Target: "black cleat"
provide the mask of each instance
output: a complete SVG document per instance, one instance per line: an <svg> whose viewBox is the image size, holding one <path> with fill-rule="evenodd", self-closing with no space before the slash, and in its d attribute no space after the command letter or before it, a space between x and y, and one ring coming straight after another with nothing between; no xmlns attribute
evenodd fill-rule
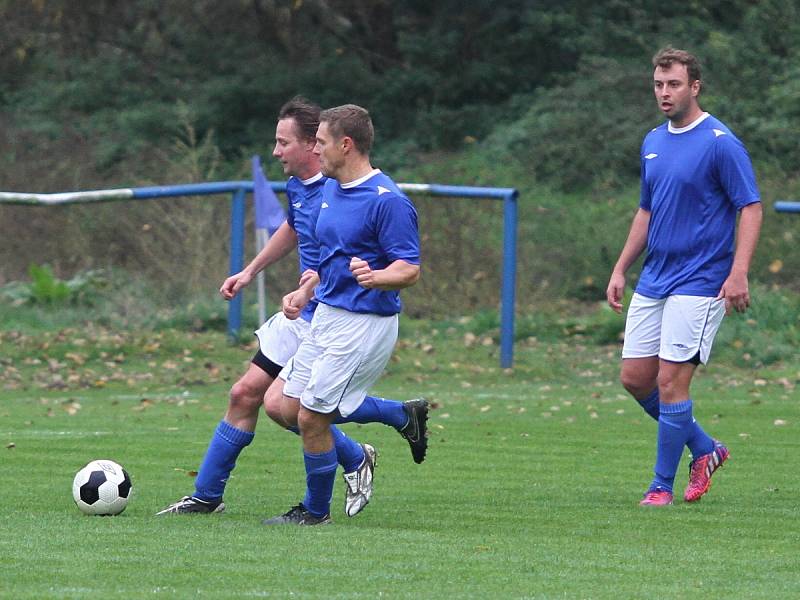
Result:
<svg viewBox="0 0 800 600"><path fill-rule="evenodd" d="M324 525L332 523L332 521L329 514L319 517L312 515L302 503L291 508L287 513L268 519L262 521L262 525L292 525L307 526Z"/></svg>
<svg viewBox="0 0 800 600"><path fill-rule="evenodd" d="M225 510L225 506L222 501L212 502L201 500L192 496L185 496L180 500L155 514L156 516L170 514L184 514L197 513L201 514L220 513Z"/></svg>
<svg viewBox="0 0 800 600"><path fill-rule="evenodd" d="M425 458L427 449L427 420L428 416L429 404L426 400L421 398L407 401L402 404L409 418L408 423L399 432L408 442L410 447L413 459L418 464L423 462Z"/></svg>

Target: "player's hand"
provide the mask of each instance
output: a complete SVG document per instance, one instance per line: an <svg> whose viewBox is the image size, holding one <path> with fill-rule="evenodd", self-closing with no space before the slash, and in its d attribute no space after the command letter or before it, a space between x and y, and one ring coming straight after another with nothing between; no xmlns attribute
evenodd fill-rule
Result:
<svg viewBox="0 0 800 600"><path fill-rule="evenodd" d="M616 313L621 313L623 307L622 300L624 296L625 283L625 279L624 275L617 273L612 273L606 292L608 304Z"/></svg>
<svg viewBox="0 0 800 600"><path fill-rule="evenodd" d="M306 269L301 275L299 280L298 287L302 287L302 286L313 278L318 276L317 272L312 269Z"/></svg>
<svg viewBox="0 0 800 600"><path fill-rule="evenodd" d="M244 271L238 273L229 277L225 280L220 288L219 292L225 300L232 300L242 288L249 284L252 279L252 276Z"/></svg>
<svg viewBox="0 0 800 600"><path fill-rule="evenodd" d="M725 281L716 299L724 299L725 303L725 314L730 314L732 308L739 312L744 312L750 305L750 301L749 288L747 276L732 272Z"/></svg>
<svg viewBox="0 0 800 600"><path fill-rule="evenodd" d="M374 272L366 261L357 257L352 257L350 263L349 268L351 272L361 286L367 288L372 288L377 287Z"/></svg>
<svg viewBox="0 0 800 600"><path fill-rule="evenodd" d="M308 303L310 298L304 290L299 289L284 295L282 302L282 310L287 319L292 320L296 320L300 315L303 309Z"/></svg>

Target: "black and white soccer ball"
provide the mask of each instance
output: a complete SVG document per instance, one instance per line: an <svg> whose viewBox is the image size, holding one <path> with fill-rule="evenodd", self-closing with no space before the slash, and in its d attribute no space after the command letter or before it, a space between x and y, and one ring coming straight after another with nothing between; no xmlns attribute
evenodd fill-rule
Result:
<svg viewBox="0 0 800 600"><path fill-rule="evenodd" d="M132 489L132 483L129 474L118 464L109 460L93 460L76 473L73 483L73 497L76 504L83 513L90 515L117 515L124 511L128 503Z"/></svg>

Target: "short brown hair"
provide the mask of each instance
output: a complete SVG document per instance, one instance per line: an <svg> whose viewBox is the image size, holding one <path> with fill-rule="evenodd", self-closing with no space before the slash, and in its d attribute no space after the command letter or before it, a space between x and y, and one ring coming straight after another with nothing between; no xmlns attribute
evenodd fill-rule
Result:
<svg viewBox="0 0 800 600"><path fill-rule="evenodd" d="M368 155L371 149L374 138L374 129L368 110L353 104L348 104L324 110L320 116L320 122L328 122L331 134L338 139L344 136L350 137L353 141L356 148L361 154Z"/></svg>
<svg viewBox="0 0 800 600"><path fill-rule="evenodd" d="M278 120L289 119L294 119L296 126L298 136L302 139L313 142L316 138L316 134L320 120L321 107L302 96L295 96L281 107L278 116Z"/></svg>
<svg viewBox="0 0 800 600"><path fill-rule="evenodd" d="M695 80L702 82L700 65L697 57L686 51L667 46L658 51L654 56L652 60L653 66L668 69L676 62L685 66L687 70L690 85Z"/></svg>

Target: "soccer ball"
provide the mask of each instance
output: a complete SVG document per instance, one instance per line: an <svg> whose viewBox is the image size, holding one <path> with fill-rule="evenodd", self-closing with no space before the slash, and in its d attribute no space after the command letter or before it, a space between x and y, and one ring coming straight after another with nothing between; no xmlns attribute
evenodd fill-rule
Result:
<svg viewBox="0 0 800 600"><path fill-rule="evenodd" d="M127 505L132 488L131 480L127 472L118 464L109 460L95 460L90 462L76 474L73 483L73 498L78 508L84 513L90 515L117 515L124 511Z"/></svg>

